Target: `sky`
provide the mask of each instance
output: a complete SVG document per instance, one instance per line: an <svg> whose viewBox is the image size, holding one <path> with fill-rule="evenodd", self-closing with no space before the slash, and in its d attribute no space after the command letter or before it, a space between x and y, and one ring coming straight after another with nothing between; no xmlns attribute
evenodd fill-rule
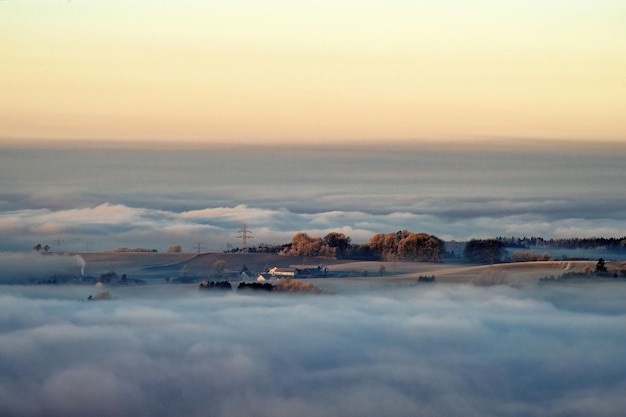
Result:
<svg viewBox="0 0 626 417"><path fill-rule="evenodd" d="M201 141L206 142L338 142L495 137L519 137L623 141L626 137L626 25L626 3L618 0L533 0L353 1L220 0L198 1L3 0L0 4L0 141L13 142L29 139Z"/></svg>
<svg viewBox="0 0 626 417"><path fill-rule="evenodd" d="M110 287L111 301L85 301L95 288L87 286L5 286L0 295L0 413L5 416L172 416L231 416L235 415L324 417L347 416L565 416L615 416L623 414L626 358L623 353L626 330L623 283L599 285L508 287L482 287L440 284L370 290L336 287L336 296L245 295L234 293L214 296L181 286Z"/></svg>

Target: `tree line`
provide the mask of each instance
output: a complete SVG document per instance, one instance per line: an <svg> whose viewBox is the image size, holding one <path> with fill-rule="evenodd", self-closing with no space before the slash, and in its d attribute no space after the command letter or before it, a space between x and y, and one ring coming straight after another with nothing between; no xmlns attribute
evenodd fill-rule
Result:
<svg viewBox="0 0 626 417"><path fill-rule="evenodd" d="M557 238L545 239L541 237L498 237L495 239L501 242L507 247L518 248L529 248L534 246L543 247L552 247L572 249L595 249L622 250L626 249L626 236L617 238L615 237L605 238L601 237L579 238Z"/></svg>
<svg viewBox="0 0 626 417"><path fill-rule="evenodd" d="M289 256L318 258L393 261L442 262L444 257L461 258L453 252L446 252L446 243L437 237L426 233L417 233L405 230L395 232L373 234L366 243L353 244L350 237L341 232L331 232L322 237L312 236L304 232L297 232L288 243L277 245L262 244L247 250L253 253L272 253ZM553 259L548 252L538 253L529 249L533 247L548 247L617 250L626 250L626 237L618 238L589 238L545 239L538 237L525 238L509 237L497 237L488 239L472 239L466 242L448 242L451 251L454 249L463 251L462 258L466 261L479 264L492 264L510 261L517 262L540 261ZM170 253L179 253L183 251L181 245L172 245L166 251ZM48 248L36 245L34 249L46 251ZM227 252L240 252L241 248L233 248ZM510 254L506 249L517 249Z"/></svg>
<svg viewBox="0 0 626 417"><path fill-rule="evenodd" d="M445 242L435 236L424 233L417 233L404 230L385 234L374 234L366 244L351 244L351 238L342 233L332 232L322 238L310 236L306 233L300 232L294 235L290 243L280 247L278 253L283 255L312 257L369 259L389 261L397 260L427 262L442 262L445 252Z"/></svg>

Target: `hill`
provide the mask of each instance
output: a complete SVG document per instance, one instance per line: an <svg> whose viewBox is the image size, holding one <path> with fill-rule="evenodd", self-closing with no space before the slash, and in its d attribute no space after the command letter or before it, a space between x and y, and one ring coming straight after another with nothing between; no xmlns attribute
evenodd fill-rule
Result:
<svg viewBox="0 0 626 417"><path fill-rule="evenodd" d="M239 272L245 267L253 273L259 273L274 267L286 267L306 264L314 267L341 264L347 261L318 258L305 258L263 253L150 253L104 252L98 253L86 252L80 254L86 262L85 275L97 276L112 271L132 277L141 279L175 277L182 275L202 277L208 277L217 261L221 261L225 263L224 267L227 272Z"/></svg>
<svg viewBox="0 0 626 417"><path fill-rule="evenodd" d="M553 261L508 263L492 265L474 265L451 263L391 262L337 260L317 258L305 258L262 253L115 253L80 253L86 263L85 275L94 276L113 271L119 274L126 274L129 278L148 279L162 279L184 276L198 277L204 279L210 276L216 262L222 263L226 272L234 275L245 267L253 274L263 272L273 267L286 267L305 264L315 267L319 265L328 269L328 284L335 282L367 282L371 283L398 282L415 282L422 276L435 276L438 283L468 283L480 285L504 284L509 285L520 285L538 282L539 278L552 275L558 276L568 272L581 272L595 268L595 261Z"/></svg>

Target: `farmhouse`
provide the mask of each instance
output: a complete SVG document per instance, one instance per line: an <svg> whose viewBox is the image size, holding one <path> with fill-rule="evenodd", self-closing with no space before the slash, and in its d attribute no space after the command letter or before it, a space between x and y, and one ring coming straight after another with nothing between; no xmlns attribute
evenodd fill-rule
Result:
<svg viewBox="0 0 626 417"><path fill-rule="evenodd" d="M320 266L314 267L307 267L291 266L289 267L275 267L269 270L269 274L273 277L282 278L304 278L317 277L321 276L325 272Z"/></svg>
<svg viewBox="0 0 626 417"><path fill-rule="evenodd" d="M270 268L269 273L274 277L280 277L297 278L299 274L297 273L300 271L296 268L288 267L290 268L283 268L275 267L271 269Z"/></svg>

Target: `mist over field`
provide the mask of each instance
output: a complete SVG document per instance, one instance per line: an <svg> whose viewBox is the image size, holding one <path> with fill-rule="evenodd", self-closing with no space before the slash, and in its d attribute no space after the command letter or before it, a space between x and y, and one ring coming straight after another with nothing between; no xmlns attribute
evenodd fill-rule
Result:
<svg viewBox="0 0 626 417"><path fill-rule="evenodd" d="M219 297L184 287L160 286L112 288L113 301L84 301L93 287L5 286L0 295L0 414L4 416L224 416L243 415L266 416L451 416L618 416L626 405L626 358L622 352L626 339L626 286L618 283L599 286L474 287L462 285L432 285L351 293L348 287L331 296L243 295L233 292Z"/></svg>
<svg viewBox="0 0 626 417"><path fill-rule="evenodd" d="M445 145L429 143L350 146L237 146L213 145L173 148L92 145L80 148L46 144L40 148L3 146L0 159L0 251L29 251L35 243L49 244L53 251L109 250L121 246L164 250L171 244L181 244L185 250L193 251L196 242L203 242L204 251L217 251L242 245L237 236L244 223L253 233L252 245L286 243L300 230L319 237L331 231L343 232L357 242L365 242L371 235L404 229L433 234L445 240L504 236L581 237L626 235L626 204L623 162L626 158L626 146L620 143L528 142L523 140Z"/></svg>

